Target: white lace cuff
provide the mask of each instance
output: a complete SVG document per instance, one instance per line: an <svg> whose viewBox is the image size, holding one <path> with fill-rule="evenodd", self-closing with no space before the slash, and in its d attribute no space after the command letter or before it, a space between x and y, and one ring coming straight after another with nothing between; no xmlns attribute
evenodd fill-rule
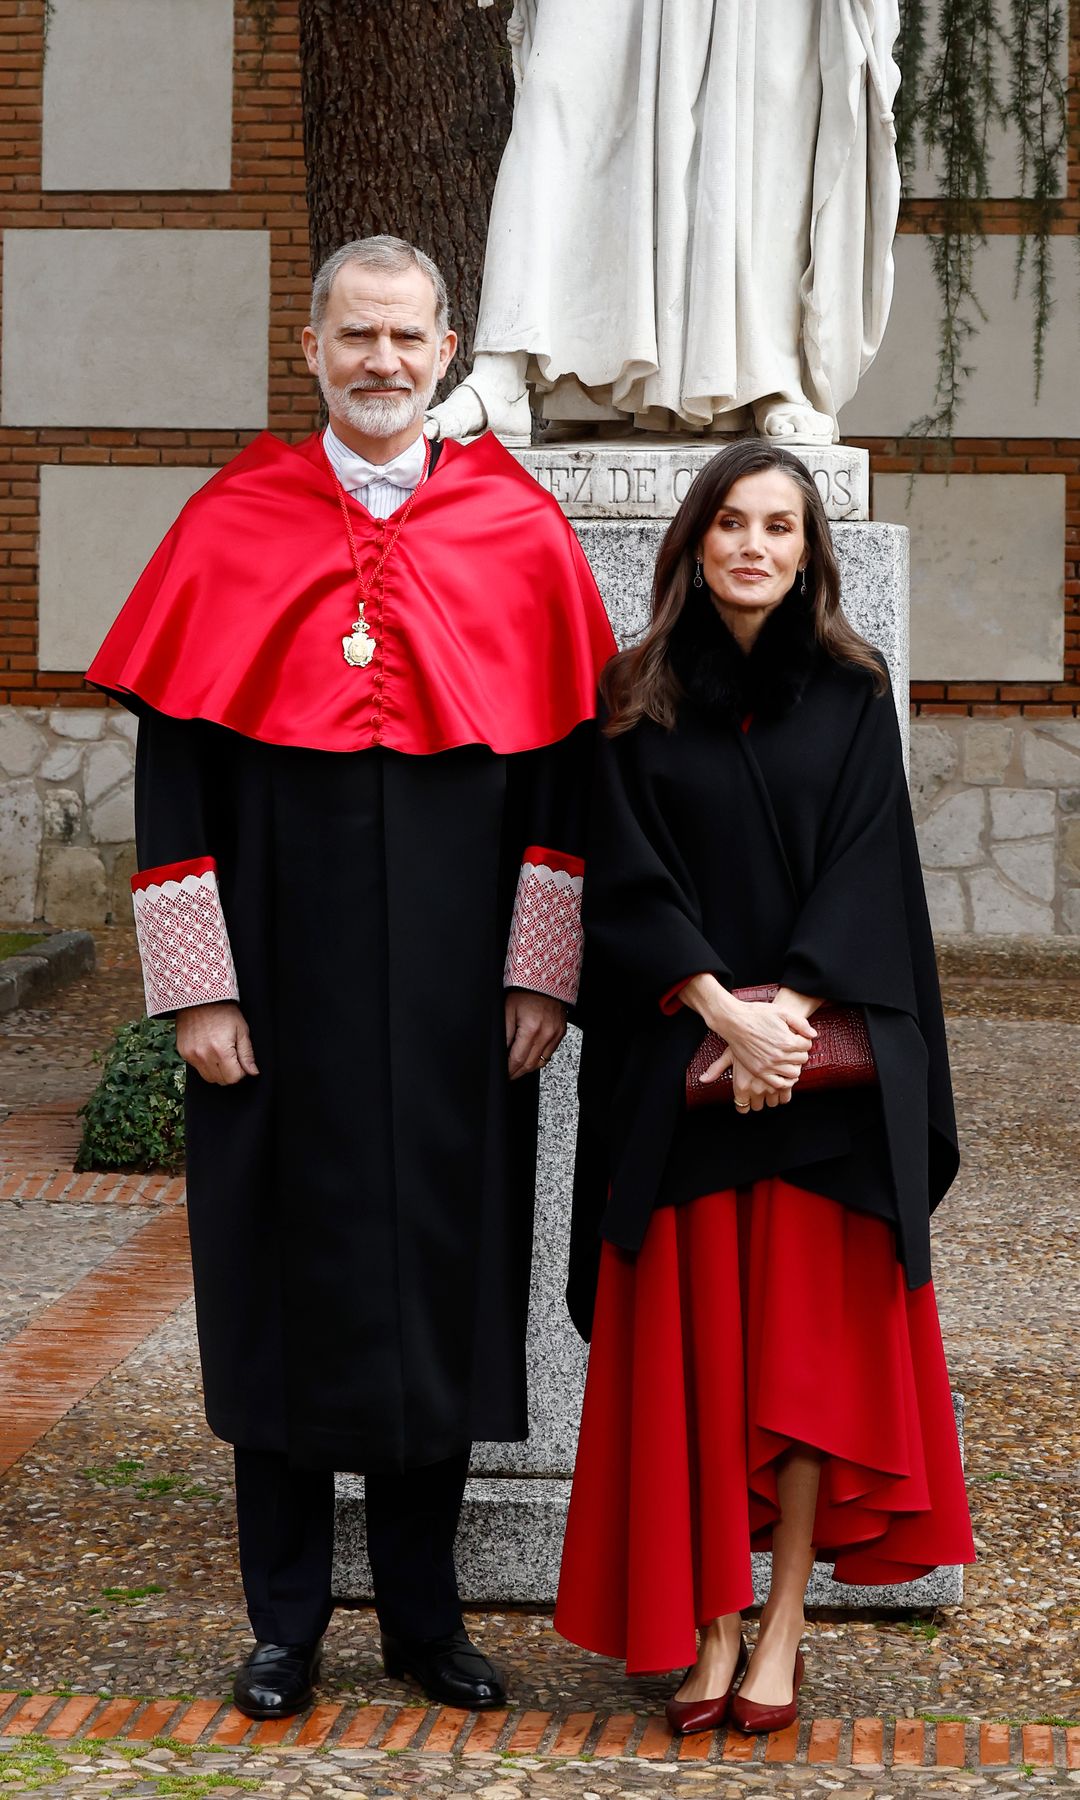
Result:
<svg viewBox="0 0 1080 1800"><path fill-rule="evenodd" d="M580 976L583 944L581 913L584 864L581 859L533 845L526 850L518 882L504 974L504 985L546 994L571 1006L576 1001Z"/></svg>
<svg viewBox="0 0 1080 1800"><path fill-rule="evenodd" d="M131 878L135 921L143 971L147 1013L152 1016L214 1001L239 1000L238 988L229 939L219 895L215 859L206 857L141 871Z"/></svg>

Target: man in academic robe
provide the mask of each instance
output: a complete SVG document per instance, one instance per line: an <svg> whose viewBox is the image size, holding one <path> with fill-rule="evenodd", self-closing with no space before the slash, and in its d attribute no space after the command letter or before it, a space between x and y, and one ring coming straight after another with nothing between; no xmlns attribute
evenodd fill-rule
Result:
<svg viewBox="0 0 1080 1800"><path fill-rule="evenodd" d="M188 1200L206 1411L213 1432L234 1444L240 1559L255 1648L236 1676L236 1704L251 1717L287 1716L309 1702L330 1614L335 1469L364 1472L369 1550L386 1673L413 1676L433 1699L467 1708L500 1704L501 1679L463 1630L452 1549L473 1440L519 1440L528 1433L524 1353L535 1168L538 1072L558 1044L577 988L583 865L580 814L597 676L614 643L589 567L559 508L489 433L469 446L426 442L423 413L455 350L442 276L419 250L385 236L347 244L319 270L303 347L329 409L329 426L295 447L264 433L191 499L150 563L91 667L90 679L138 713L135 910L150 1014L174 1015L187 1081Z"/></svg>

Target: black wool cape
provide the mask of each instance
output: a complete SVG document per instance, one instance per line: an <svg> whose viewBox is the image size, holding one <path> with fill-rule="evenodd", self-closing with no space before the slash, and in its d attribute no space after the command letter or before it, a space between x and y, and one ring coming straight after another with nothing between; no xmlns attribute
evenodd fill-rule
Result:
<svg viewBox="0 0 1080 1800"><path fill-rule="evenodd" d="M793 589L744 657L703 590L693 591L672 638L670 657L684 693L672 731L646 719L624 734L598 739L589 830L589 877L584 889L585 965L578 1012L584 1028L568 1303L579 1330L589 1336L601 1239L636 1253L654 1208L774 1175L890 1221L910 1287L930 1279L929 1217L957 1172L958 1150L940 990L892 693L876 693L869 671L833 660L814 640L809 604ZM683 1100L685 1067L706 1032L699 1015L682 1006L670 1017L659 1003L677 983L708 970L730 989L770 982L864 1009L879 1074L879 1089L796 1093L788 1106L740 1116L726 1103L687 1113Z"/></svg>

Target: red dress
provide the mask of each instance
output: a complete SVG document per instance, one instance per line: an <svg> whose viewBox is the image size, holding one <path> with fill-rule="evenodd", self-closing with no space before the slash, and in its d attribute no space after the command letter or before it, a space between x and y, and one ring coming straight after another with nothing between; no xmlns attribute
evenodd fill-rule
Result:
<svg viewBox="0 0 1080 1800"><path fill-rule="evenodd" d="M636 1258L605 1242L555 1622L562 1636L593 1651L625 1659L628 1673L672 1669L697 1659L696 1626L752 1604L750 1550L767 1550L777 1516L777 1460L795 1443L824 1453L814 1538L820 1557L836 1561L836 1579L857 1584L904 1583L939 1565L974 1561L974 1549L933 1285L908 1290L889 1224L773 1178L656 1211Z"/></svg>

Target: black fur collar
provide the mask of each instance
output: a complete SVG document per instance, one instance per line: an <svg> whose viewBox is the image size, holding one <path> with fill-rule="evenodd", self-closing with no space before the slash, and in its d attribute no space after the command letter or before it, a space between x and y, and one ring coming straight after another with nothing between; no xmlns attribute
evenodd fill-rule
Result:
<svg viewBox="0 0 1080 1800"><path fill-rule="evenodd" d="M691 587L687 602L672 633L669 653L672 667L687 698L702 709L738 722L750 713L756 718L782 716L798 702L812 671L817 652L811 600L793 587L780 605L767 619L749 655L743 652L721 618L707 589Z"/></svg>

